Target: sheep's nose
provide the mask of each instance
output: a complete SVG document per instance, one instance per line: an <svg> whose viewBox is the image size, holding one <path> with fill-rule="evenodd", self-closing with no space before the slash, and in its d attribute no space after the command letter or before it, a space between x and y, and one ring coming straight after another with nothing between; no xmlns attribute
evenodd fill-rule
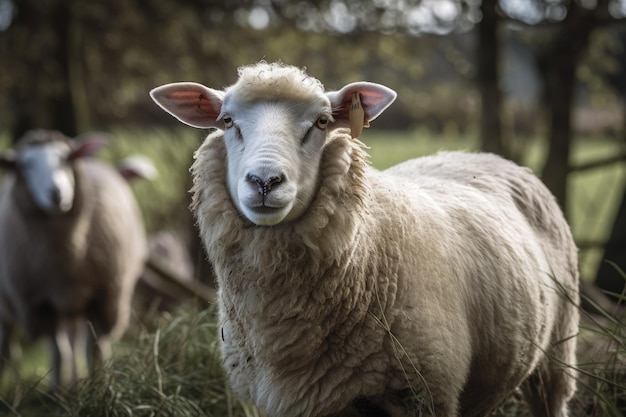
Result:
<svg viewBox="0 0 626 417"><path fill-rule="evenodd" d="M265 179L253 174L247 174L246 179L251 183L255 184L258 188L258 193L264 196L268 194L272 189L272 187L282 182L283 180L283 176L270 176L269 178Z"/></svg>

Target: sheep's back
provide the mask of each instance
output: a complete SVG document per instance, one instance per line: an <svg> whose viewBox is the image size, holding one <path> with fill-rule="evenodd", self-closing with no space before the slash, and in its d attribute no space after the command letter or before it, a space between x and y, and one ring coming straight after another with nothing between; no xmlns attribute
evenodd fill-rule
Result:
<svg viewBox="0 0 626 417"><path fill-rule="evenodd" d="M555 233L561 241L561 229L569 230L556 201L552 195L540 180L527 168L519 166L494 154L485 153L441 152L435 155L414 159L400 164L388 169L387 173L412 179L418 183L431 182L444 185L454 184L468 186L480 191L491 198L512 200L520 212L537 232L544 233Z"/></svg>
<svg viewBox="0 0 626 417"><path fill-rule="evenodd" d="M381 177L394 183L395 188L402 189L402 195L393 198L393 202L383 204L406 204L405 210L419 213L414 221L422 228L420 232L432 236L434 245L443 248L442 252L460 264L454 267L467 269L469 265L493 268L500 266L510 269L512 274L525 275L521 267L531 268L523 281L538 281L534 275L542 274L542 281L555 279L568 286L577 284L576 259L576 249L567 223L555 199L539 179L529 170L493 154L477 154L458 152L444 152L435 155L411 160L386 170ZM481 280L500 279L478 271L465 271L471 275L479 275ZM407 218L414 218L411 212ZM459 260L459 256L468 258Z"/></svg>
<svg viewBox="0 0 626 417"><path fill-rule="evenodd" d="M570 285L577 285L577 251L568 225L556 200L544 184L528 168L519 166L494 154L485 153L441 152L435 155L415 159L390 168L386 173L405 178L423 189L428 196L442 200L439 204L443 207L452 206L455 202L461 206L467 205L471 209L468 213L476 217L482 215L486 218L476 220L496 224L495 234L503 228L515 228L518 233L520 228L529 226L530 240L538 243L550 262L554 273L560 273L559 280ZM422 198L423 194L416 197Z"/></svg>

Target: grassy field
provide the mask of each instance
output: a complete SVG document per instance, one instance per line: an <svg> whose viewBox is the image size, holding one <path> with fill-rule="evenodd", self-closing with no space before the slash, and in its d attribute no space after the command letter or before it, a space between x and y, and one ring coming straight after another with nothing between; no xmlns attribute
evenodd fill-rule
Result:
<svg viewBox="0 0 626 417"><path fill-rule="evenodd" d="M257 416L257 411L248 405L238 403L224 384L216 351L214 310L210 309L202 312L185 310L162 318L156 332L143 327L141 318L135 316L133 334L117 346L111 367L100 372L60 398L51 397L47 392L48 363L45 349L42 343L26 346L18 380L7 374L0 383L0 416L208 416ZM172 129L123 128L112 130L112 141L101 158L114 162L132 154L141 154L151 158L160 174L154 181L136 181L133 185L149 231L185 227L189 219L188 205L189 169L193 153L204 136L203 132L188 128ZM618 164L608 167L573 175L569 184L571 197L568 209L573 232L578 243L602 242L609 232L626 176L626 165ZM372 165L382 169L401 161L443 150L477 150L477 138L434 137L424 132L382 132L374 130L363 133L362 141L370 147ZM603 350L603 359L589 362L590 373L602 371L601 379L591 379L593 386L578 402L587 406L590 397L610 396L612 372L619 366L608 363L624 361L624 327L615 327L609 320L605 331L594 330L587 339L618 339L617 352L610 357L608 349ZM576 140L572 159L577 163L599 159L624 150L622 145L600 138ZM538 172L543 162L544 146L539 140L528 140L523 149L522 162ZM603 253L596 248L581 250L581 271L585 279L591 279ZM515 401L499 411L498 416L524 416L525 410ZM577 413L573 415L616 415L607 405L605 414Z"/></svg>

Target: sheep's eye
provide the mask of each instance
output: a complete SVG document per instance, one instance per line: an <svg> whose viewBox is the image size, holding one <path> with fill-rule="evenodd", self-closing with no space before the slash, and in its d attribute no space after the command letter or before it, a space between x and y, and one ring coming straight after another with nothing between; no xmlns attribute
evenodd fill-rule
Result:
<svg viewBox="0 0 626 417"><path fill-rule="evenodd" d="M319 117L316 123L316 125L318 128L323 130L326 129L329 123L329 117L324 115L323 115Z"/></svg>
<svg viewBox="0 0 626 417"><path fill-rule="evenodd" d="M224 117L223 120L225 127L228 128L232 127L233 123L233 122L232 118L227 116L228 117Z"/></svg>

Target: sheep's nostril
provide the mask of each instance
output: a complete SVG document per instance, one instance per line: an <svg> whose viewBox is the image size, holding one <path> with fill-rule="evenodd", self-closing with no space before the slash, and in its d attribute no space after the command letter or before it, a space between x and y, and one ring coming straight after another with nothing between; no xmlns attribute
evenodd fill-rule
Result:
<svg viewBox="0 0 626 417"><path fill-rule="evenodd" d="M259 177L253 174L247 174L246 176L246 180L251 183L256 184L259 194L264 194L264 181Z"/></svg>
<svg viewBox="0 0 626 417"><path fill-rule="evenodd" d="M258 176L253 174L247 174L246 179L257 186L258 193L262 195L267 195L271 191L273 186L280 183L284 180L283 176L272 176L266 180L265 180Z"/></svg>
<svg viewBox="0 0 626 417"><path fill-rule="evenodd" d="M248 181L253 182L260 186L262 186L264 182L261 178L253 174L248 174L247 173L246 178Z"/></svg>
<svg viewBox="0 0 626 417"><path fill-rule="evenodd" d="M279 183L283 181L283 180L282 176L272 176L266 181L265 186L269 192L270 189L271 191L272 186Z"/></svg>

